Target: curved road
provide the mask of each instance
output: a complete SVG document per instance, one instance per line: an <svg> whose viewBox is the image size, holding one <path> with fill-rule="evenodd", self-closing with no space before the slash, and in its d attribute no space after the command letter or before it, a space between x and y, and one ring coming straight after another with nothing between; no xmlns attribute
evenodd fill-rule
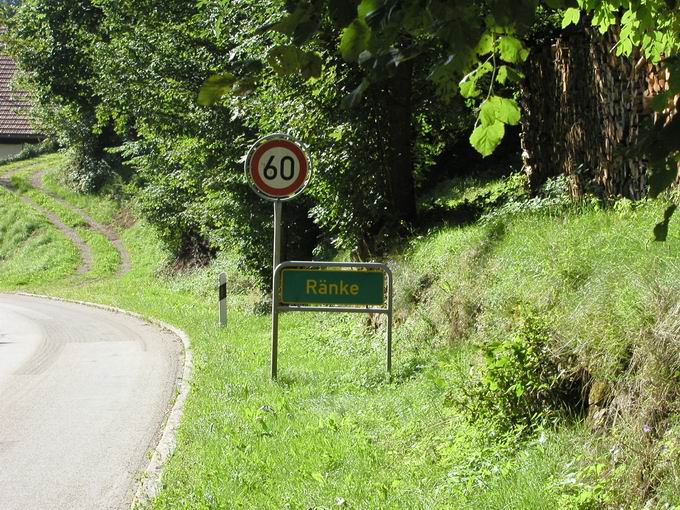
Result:
<svg viewBox="0 0 680 510"><path fill-rule="evenodd" d="M3 510L120 509L129 508L135 493L138 478L148 462L148 453L157 443L166 414L170 408L180 370L181 349L179 340L172 334L126 315L81 305L25 296L0 294L0 506Z"/></svg>

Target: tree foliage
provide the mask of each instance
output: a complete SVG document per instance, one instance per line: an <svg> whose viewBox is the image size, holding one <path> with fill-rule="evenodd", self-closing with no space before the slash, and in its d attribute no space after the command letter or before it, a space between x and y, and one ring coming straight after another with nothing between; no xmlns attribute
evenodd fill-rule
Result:
<svg viewBox="0 0 680 510"><path fill-rule="evenodd" d="M394 195L395 181L392 162L398 156L390 133L398 132L392 106L394 79L372 85L360 109L344 109L343 100L362 83L363 74L333 50L342 32L325 18L324 37L300 49L294 44L306 36L289 22L278 27L290 35L269 31L265 39L253 36L279 13L280 4L207 0L194 3L178 2L94 0L75 5L62 0L29 0L12 21L10 38L18 61L40 96L40 112L56 112L64 117L53 128L69 148L78 145L70 133L80 125L84 136L103 135L106 158L118 158L136 171L135 183L139 206L145 217L157 226L168 246L179 255L195 255L235 245L249 268L264 275L269 268L270 206L251 193L243 174L243 154L260 135L286 131L308 144L317 171L307 194L285 206L289 257L312 257L312 251L328 248L355 250L359 257L372 255L402 224L403 203ZM413 185L424 178L448 139L470 120L461 102L438 102L427 79L428 65L418 62L412 68L413 92L405 118L409 135L404 147L409 163L407 179ZM83 63L71 62L75 69L48 65L49 57L63 42L52 37L51 11L68 11L68 33L84 38L69 42ZM206 108L198 104L214 100L227 89L232 93L217 106ZM65 72L71 73L60 92L54 90ZM82 161L85 175L94 174L91 162ZM77 15L81 9L94 15L93 20Z"/></svg>
<svg viewBox="0 0 680 510"><path fill-rule="evenodd" d="M290 37L298 44L313 43L323 32L321 21L327 15L342 32L337 49L345 59L359 64L368 78L347 96L353 105L377 77L392 73L406 61L426 55L433 56L429 76L440 96L446 100L459 93L464 97L478 102L478 120L470 141L481 154L488 155L497 147L504 135L506 125L519 122L515 115L506 118L507 122L491 114L502 101L509 106L508 85L522 80L521 65L529 55L525 40L541 7L563 10L563 28L577 24L586 14L603 34L613 25L620 25L620 39L613 51L618 56L631 54L634 48L639 48L648 60L671 70L670 88L655 98L654 106L662 111L680 91L680 11L675 0L518 0L457 1L431 0L359 0L343 2L336 0L298 0L288 2L278 19L261 27L261 31L273 31ZM652 182L669 181L674 177L668 159L677 160L680 141L673 126L658 129L638 149L651 160ZM294 61L290 60L282 67L291 74L301 71Z"/></svg>
<svg viewBox="0 0 680 510"><path fill-rule="evenodd" d="M529 54L527 40L541 10L563 9L565 27L587 15L603 30L620 19L622 36L616 51L625 55L638 45L651 59L671 68L671 89L656 100L661 110L680 89L676 79L678 18L674 3L660 0L636 2L565 0L280 0L269 1L201 0L192 3L178 0L26 0L8 20L8 43L38 104L39 117L70 151L74 177L82 189L96 187L124 165L135 169L134 183L141 210L176 254L191 255L235 245L251 269L265 275L269 263L270 207L250 192L242 168L244 153L260 135L282 131L302 139L309 146L317 171L307 194L285 208L289 256L307 256L329 247L352 250L360 257L370 256L415 218L417 186L428 179L435 160L455 138L466 132L473 146L484 156L493 153L509 127L521 121L515 85L523 79L522 67ZM640 147L654 156L653 194L668 182L668 156L678 152L674 123L654 131ZM465 106L477 113L474 122Z"/></svg>

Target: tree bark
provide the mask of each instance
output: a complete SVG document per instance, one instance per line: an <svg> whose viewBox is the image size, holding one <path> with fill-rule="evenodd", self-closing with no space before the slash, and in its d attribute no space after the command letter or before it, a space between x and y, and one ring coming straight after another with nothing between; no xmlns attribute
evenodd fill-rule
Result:
<svg viewBox="0 0 680 510"><path fill-rule="evenodd" d="M415 132L413 128L412 103L413 64L411 60L398 65L394 76L389 81L387 88L388 95L387 116L390 143L388 179L391 200L396 219L412 223L416 218L416 206L414 176L414 148Z"/></svg>
<svg viewBox="0 0 680 510"><path fill-rule="evenodd" d="M620 196L637 199L644 194L647 183L646 175L647 167L644 159L624 153L637 142L641 128L651 125L652 115L644 110L643 98L647 87L647 67L637 51L630 57L616 57L613 49L618 39L616 28L602 35L586 21L576 29L569 31L547 45L534 49L525 67L526 78L522 86L523 119L522 124L522 142L524 165L532 188L535 192L548 178L560 174L568 175L572 195L577 198L590 191L606 198Z"/></svg>

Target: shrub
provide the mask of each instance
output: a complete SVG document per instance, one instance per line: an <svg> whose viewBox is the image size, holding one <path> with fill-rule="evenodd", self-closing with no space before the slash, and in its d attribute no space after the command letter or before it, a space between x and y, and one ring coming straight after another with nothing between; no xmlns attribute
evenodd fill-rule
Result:
<svg viewBox="0 0 680 510"><path fill-rule="evenodd" d="M459 397L455 397L454 404L466 411L471 421L484 420L493 421L503 430L524 429L528 431L554 423L567 412L582 413L581 378L564 370L560 361L550 348L550 333L546 319L537 313L520 309L517 314L515 332L508 338L482 345L483 362L476 380L465 385Z"/></svg>

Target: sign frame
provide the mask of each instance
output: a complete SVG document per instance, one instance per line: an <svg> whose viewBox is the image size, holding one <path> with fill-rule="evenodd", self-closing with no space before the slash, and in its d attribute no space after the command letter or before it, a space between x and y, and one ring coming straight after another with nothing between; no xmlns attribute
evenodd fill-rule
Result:
<svg viewBox="0 0 680 510"><path fill-rule="evenodd" d="M306 148L300 141L289 135L282 133L276 133L261 137L250 148L244 163L244 172L247 180L253 192L262 198L269 201L278 202L288 201L293 199L303 192L311 179L313 171L313 164ZM287 148L294 153L304 169L305 175L298 178L291 186L291 192L280 196L267 193L267 184L263 182L258 182L259 175L253 171L252 165L258 164L261 156L260 152L264 146L278 144Z"/></svg>
<svg viewBox="0 0 680 510"><path fill-rule="evenodd" d="M293 301L286 298L286 274L290 272L299 272L308 273L312 272L319 276L324 276L329 273L334 275L351 273L357 273L354 271L334 271L321 268L313 268L313 269L297 267L284 267L281 271L279 302L284 305L300 305L309 306L318 305L339 306L344 303L330 303L329 300L305 301ZM372 275L380 275L382 280L380 284L380 293L381 299L377 302L345 303L348 306L385 306L385 296L386 272L382 269L370 269L358 268L364 270L358 271L363 275L371 274ZM329 285L334 285L331 281ZM355 285L349 283L346 285Z"/></svg>
<svg viewBox="0 0 680 510"><path fill-rule="evenodd" d="M322 312L387 314L387 322L386 371L391 377L392 363L392 330L393 308L393 273L386 264L374 262L359 263L345 262L297 261L286 261L277 265L274 271L272 294L272 341L271 364L271 379L277 379L278 363L278 330L279 314L286 312ZM387 296L383 306L341 305L289 305L280 303L279 294L283 269L292 268L311 269L336 268L375 270L384 272L387 283Z"/></svg>

